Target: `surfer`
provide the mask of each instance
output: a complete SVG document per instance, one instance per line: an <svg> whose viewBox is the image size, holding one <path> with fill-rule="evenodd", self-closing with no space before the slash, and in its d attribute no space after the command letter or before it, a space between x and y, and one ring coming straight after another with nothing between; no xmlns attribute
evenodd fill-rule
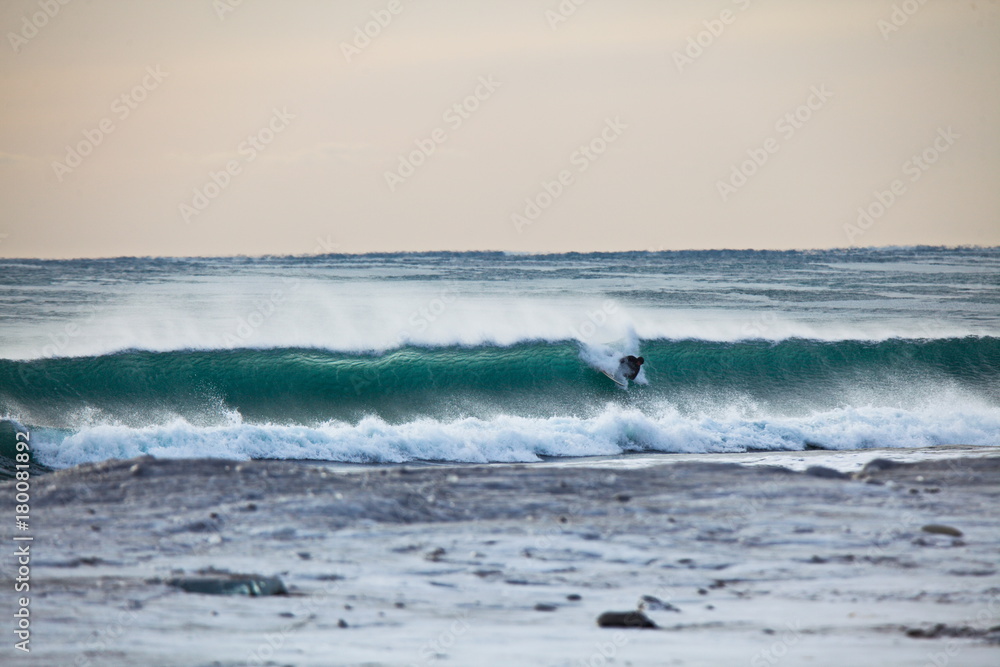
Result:
<svg viewBox="0 0 1000 667"><path fill-rule="evenodd" d="M629 355L620 359L620 370L623 377L631 381L635 379L639 372L644 361L643 357L638 357L631 355Z"/></svg>

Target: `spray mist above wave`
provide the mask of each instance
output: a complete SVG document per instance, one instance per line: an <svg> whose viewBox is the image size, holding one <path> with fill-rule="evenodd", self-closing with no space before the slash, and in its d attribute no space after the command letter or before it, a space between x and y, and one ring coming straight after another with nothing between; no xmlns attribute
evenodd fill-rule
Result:
<svg viewBox="0 0 1000 667"><path fill-rule="evenodd" d="M284 258L126 258L98 260L0 262L0 282L5 288L5 317L0 322L0 359L96 356L126 350L152 351L311 348L342 352L384 352L411 346L440 347L520 344L529 341L604 343L620 340L632 329L642 340L779 341L792 339L882 341L896 338L925 340L1000 335L1000 300L996 288L1000 259L998 249L889 248L798 252L718 251L577 254L519 257L495 253L442 253Z"/></svg>
<svg viewBox="0 0 1000 667"><path fill-rule="evenodd" d="M796 338L826 341L954 338L998 332L965 322L936 318L886 315L875 320L825 316L777 309L717 308L706 306L656 306L619 299L512 297L507 294L485 293L480 284L449 286L364 284L331 293L331 287L307 281L294 281L284 288L267 283L219 283L207 287L208 293L126 294L99 305L67 306L65 312L33 318L31 326L5 323L0 358L13 359L95 356L129 350L153 351L310 348L341 352L386 352L408 346L434 347L498 345L509 346L531 341L608 343L634 336L643 340L699 340L719 342L750 340L778 341Z"/></svg>

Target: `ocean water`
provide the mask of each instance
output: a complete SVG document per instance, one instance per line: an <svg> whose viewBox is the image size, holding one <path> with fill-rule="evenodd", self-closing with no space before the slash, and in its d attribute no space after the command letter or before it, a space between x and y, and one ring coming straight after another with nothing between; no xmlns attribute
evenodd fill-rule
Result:
<svg viewBox="0 0 1000 667"><path fill-rule="evenodd" d="M720 452L925 446L943 444L1000 446L1000 249L895 248L789 252L707 251L547 255L448 253L204 259L160 258L54 261L0 259L0 453L9 471L14 428L29 429L36 463L56 468L101 460L136 456L301 459L346 462L533 462L552 457L606 456L637 452ZM605 377L626 353L645 357L643 372L625 390Z"/></svg>

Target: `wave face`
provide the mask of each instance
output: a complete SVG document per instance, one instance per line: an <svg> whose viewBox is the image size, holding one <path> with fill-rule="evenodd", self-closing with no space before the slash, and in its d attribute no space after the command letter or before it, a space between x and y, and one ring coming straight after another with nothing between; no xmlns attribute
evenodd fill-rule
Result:
<svg viewBox="0 0 1000 667"><path fill-rule="evenodd" d="M634 451L690 452L801 449L808 444L841 449L946 444L1000 446L1000 248L864 248L815 251L710 251L537 255L446 253L243 258L128 258L66 261L0 260L0 475L8 466L14 428L30 427L36 465L60 466L134 455L283 458L370 462L429 461L533 461L543 457L605 455ZM643 355L648 361L637 381L623 391L598 371L613 371L621 354Z"/></svg>
<svg viewBox="0 0 1000 667"><path fill-rule="evenodd" d="M606 455L630 451L735 451L803 448L808 444L834 448L955 443L995 445L1000 428L1000 338L823 342L798 339L728 343L691 340L626 341L618 346L538 342L502 347L403 348L387 353L360 355L311 349L237 350L157 352L131 351L102 356L0 362L0 410L46 427L35 435L41 462L59 466L112 457L141 455L309 458L339 461L530 461L542 456ZM615 369L619 355L636 350L647 359L641 376L625 392L598 371Z"/></svg>

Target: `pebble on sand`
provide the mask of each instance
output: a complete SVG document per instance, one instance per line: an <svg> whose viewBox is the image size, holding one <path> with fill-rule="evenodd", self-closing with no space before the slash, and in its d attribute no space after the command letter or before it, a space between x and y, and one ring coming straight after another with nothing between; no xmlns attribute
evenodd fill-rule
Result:
<svg viewBox="0 0 1000 667"><path fill-rule="evenodd" d="M954 537L962 537L963 533L959 530L950 526L938 524L929 524L922 527L922 531L933 534L937 534L946 535Z"/></svg>
<svg viewBox="0 0 1000 667"><path fill-rule="evenodd" d="M217 576L189 577L181 577L169 579L165 583L189 593L197 593L215 595L240 595L255 596L288 595L288 591L282 581L276 577L265 577L253 575L231 575L225 574Z"/></svg>
<svg viewBox="0 0 1000 667"><path fill-rule="evenodd" d="M805 471L806 475L823 479L851 479L851 476L847 474L831 468L823 466L810 466Z"/></svg>
<svg viewBox="0 0 1000 667"><path fill-rule="evenodd" d="M877 458L866 463L858 474L861 475L868 475L875 472L880 472L898 467L902 464L892 460L881 458Z"/></svg>
<svg viewBox="0 0 1000 667"><path fill-rule="evenodd" d="M657 628L656 624L644 614L640 611L618 612L607 611L600 615L597 620L597 624L601 627L634 628L649 629L653 629Z"/></svg>

